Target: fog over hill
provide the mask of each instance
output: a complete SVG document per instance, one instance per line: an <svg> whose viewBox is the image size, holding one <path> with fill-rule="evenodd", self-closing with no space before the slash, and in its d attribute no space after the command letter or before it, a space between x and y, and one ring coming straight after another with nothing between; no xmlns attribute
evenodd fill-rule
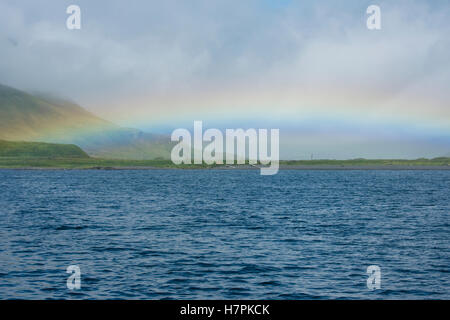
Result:
<svg viewBox="0 0 450 320"><path fill-rule="evenodd" d="M147 133L136 129L121 127L98 117L75 103L43 94L31 94L0 84L0 139L12 141L34 141L73 144L78 145L91 156L125 159L141 159L170 158L170 138L166 136Z"/></svg>

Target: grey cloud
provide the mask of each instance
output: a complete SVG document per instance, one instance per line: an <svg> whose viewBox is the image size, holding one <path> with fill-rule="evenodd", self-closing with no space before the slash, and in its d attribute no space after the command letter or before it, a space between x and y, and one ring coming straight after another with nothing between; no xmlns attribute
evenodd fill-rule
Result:
<svg viewBox="0 0 450 320"><path fill-rule="evenodd" d="M82 9L82 31L70 31L65 28L66 8L72 1L8 1L0 4L0 37L15 40L16 47L10 41L0 42L0 81L21 88L55 92L75 99L87 101L97 95L132 95L136 93L180 88L208 83L222 83L241 81L262 81L270 85L272 81L288 81L292 83L330 83L342 82L380 88L394 95L427 76L443 72L448 75L450 46L447 40L450 29L450 24L446 18L450 11L449 4L441 1L430 3L423 1L381 1L383 29L376 34L365 29L365 9L370 2L352 1L341 2L329 1L308 2L286 1L276 7L268 1L119 1L98 2L81 0L76 2Z"/></svg>

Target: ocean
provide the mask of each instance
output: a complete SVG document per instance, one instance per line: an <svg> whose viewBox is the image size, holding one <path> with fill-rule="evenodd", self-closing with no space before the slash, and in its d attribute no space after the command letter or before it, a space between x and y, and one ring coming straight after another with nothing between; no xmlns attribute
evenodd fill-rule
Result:
<svg viewBox="0 0 450 320"><path fill-rule="evenodd" d="M258 170L0 170L0 299L375 299L450 299L450 171L341 170L282 170L275 176L261 176ZM367 267L372 265L378 266L380 271L380 289L369 289ZM80 289L69 289L67 266L80 267Z"/></svg>

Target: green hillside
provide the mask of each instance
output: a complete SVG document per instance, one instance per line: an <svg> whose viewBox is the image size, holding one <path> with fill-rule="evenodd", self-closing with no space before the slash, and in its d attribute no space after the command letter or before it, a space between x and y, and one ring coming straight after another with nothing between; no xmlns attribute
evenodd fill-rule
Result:
<svg viewBox="0 0 450 320"><path fill-rule="evenodd" d="M46 95L34 95L0 84L0 139L12 141L34 141L78 145L90 155L100 157L122 159L131 159L142 160L160 158L169 159L170 155L171 145L169 137L151 134L130 128L124 128L102 119L91 113L75 103Z"/></svg>
<svg viewBox="0 0 450 320"><path fill-rule="evenodd" d="M88 154L83 151L82 149L75 145L71 144L59 144L35 142L26 142L10 141L0 140L0 157L42 158L81 158L89 158Z"/></svg>
<svg viewBox="0 0 450 320"><path fill-rule="evenodd" d="M37 138L42 138L46 136L55 136L59 133L67 133L82 129L93 128L101 128L105 129L112 128L114 125L93 115L74 103L60 103L56 104L43 98L31 95L22 91L11 88L6 86L0 85L0 139L11 140L33 140Z"/></svg>

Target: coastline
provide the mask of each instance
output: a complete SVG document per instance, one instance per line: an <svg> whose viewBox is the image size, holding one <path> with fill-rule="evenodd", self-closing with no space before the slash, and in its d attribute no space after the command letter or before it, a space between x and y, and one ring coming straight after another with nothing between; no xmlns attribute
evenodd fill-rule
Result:
<svg viewBox="0 0 450 320"><path fill-rule="evenodd" d="M262 167L257 166L242 165L238 166L213 166L209 167L175 166L170 167L166 166L120 166L102 167L98 166L92 167L75 167L71 168L63 167L0 167L0 170L51 170L95 170L106 171L129 170L258 170ZM450 165L280 165L279 170L283 171L288 170L303 170L307 171L322 170L385 170L387 171L392 170L394 171L399 170L450 170Z"/></svg>
<svg viewBox="0 0 450 320"><path fill-rule="evenodd" d="M128 160L97 158L90 157L86 158L75 158L29 157L0 157L0 169L29 170L167 170L171 169L180 170L258 170L268 166L260 164L214 164L210 165L204 164L182 164L176 165L171 161L166 159L154 160ZM279 170L394 170L450 170L450 158L438 158L428 159L423 158L414 160L396 159L361 159L339 160L280 160L279 165Z"/></svg>

